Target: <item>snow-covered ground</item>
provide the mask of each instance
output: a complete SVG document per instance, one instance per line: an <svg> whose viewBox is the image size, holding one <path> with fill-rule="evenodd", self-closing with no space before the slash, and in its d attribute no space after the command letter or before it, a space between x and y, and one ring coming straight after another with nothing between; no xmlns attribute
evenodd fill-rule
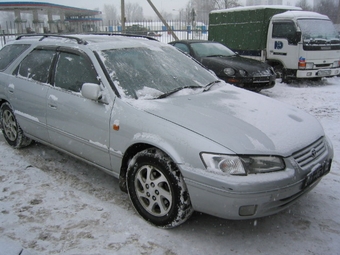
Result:
<svg viewBox="0 0 340 255"><path fill-rule="evenodd" d="M177 228L169 230L159 229L148 224L135 213L126 194L120 191L116 179L94 168L40 144L36 144L21 150L14 150L6 144L2 135L0 135L0 245L13 241L32 255L61 254L84 254L88 255L103 254L164 254L168 255L195 254L226 254L230 255L265 254L272 255L313 254L331 255L340 254L340 78L334 78L315 83L305 83L298 85L277 84L274 88L262 91L261 94L301 108L314 115L320 120L327 134L333 142L335 155L331 173L324 177L316 188L289 209L276 215L255 220L234 221L221 219L196 212L189 221ZM0 255L6 255L3 250L0 246Z"/></svg>

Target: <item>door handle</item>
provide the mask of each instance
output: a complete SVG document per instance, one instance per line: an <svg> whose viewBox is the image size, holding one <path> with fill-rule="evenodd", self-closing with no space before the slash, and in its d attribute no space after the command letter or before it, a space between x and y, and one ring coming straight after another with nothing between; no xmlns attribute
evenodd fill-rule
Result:
<svg viewBox="0 0 340 255"><path fill-rule="evenodd" d="M57 109L57 103L55 103L59 100L58 99L57 97L53 95L49 95L48 100L48 106L53 109Z"/></svg>
<svg viewBox="0 0 340 255"><path fill-rule="evenodd" d="M14 88L15 88L14 84L10 84L9 83L8 88L9 93L13 94L14 92Z"/></svg>
<svg viewBox="0 0 340 255"><path fill-rule="evenodd" d="M52 104L48 104L50 108L55 109L57 109L57 106Z"/></svg>

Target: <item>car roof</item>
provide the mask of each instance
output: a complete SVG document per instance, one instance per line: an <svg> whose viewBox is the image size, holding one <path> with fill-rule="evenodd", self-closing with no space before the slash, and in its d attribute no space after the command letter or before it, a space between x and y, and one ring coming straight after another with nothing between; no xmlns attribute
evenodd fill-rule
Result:
<svg viewBox="0 0 340 255"><path fill-rule="evenodd" d="M161 43L157 40L151 37L135 35L123 34L69 34L65 35L55 34L26 34L18 36L14 41L10 42L16 44L26 43L38 46L41 45L67 46L71 47L88 48L91 50L100 50L116 48L127 48L146 47L154 45L160 45Z"/></svg>

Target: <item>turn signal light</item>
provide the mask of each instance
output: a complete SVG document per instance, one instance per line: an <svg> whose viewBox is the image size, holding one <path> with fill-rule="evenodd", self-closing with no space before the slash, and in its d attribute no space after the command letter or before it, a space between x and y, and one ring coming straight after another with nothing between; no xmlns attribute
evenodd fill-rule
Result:
<svg viewBox="0 0 340 255"><path fill-rule="evenodd" d="M306 69L306 62L304 61L299 61L298 65L299 69Z"/></svg>

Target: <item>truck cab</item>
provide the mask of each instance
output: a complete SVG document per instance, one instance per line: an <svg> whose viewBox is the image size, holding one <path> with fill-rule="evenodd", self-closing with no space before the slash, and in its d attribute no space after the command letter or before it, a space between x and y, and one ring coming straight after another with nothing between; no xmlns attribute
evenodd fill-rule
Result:
<svg viewBox="0 0 340 255"><path fill-rule="evenodd" d="M302 11L286 11L286 12L274 15L269 24L267 39L267 46L266 59L275 69L285 82L294 78L308 78L319 79L323 77L332 77L340 74L340 40L339 35L335 29L333 24L327 16L312 12Z"/></svg>

